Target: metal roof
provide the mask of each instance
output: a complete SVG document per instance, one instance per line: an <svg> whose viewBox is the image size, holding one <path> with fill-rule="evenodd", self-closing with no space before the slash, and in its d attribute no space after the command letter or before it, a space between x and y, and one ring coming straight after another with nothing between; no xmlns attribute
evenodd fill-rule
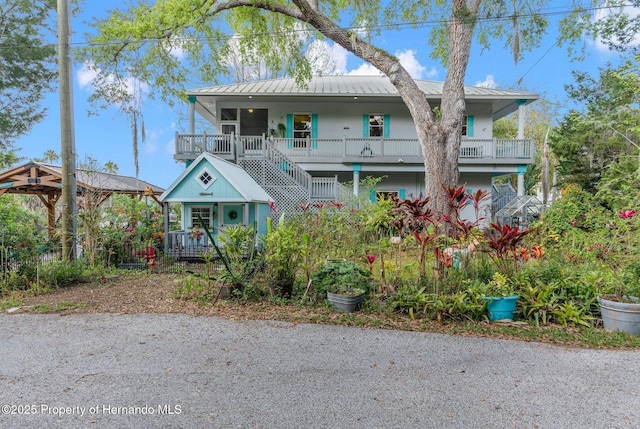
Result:
<svg viewBox="0 0 640 429"><path fill-rule="evenodd" d="M202 161L204 159L224 177L243 197L238 202L265 202L274 201L258 183L243 169L239 166L209 153L204 152L195 159L159 198L160 201L167 202L183 202L189 200L179 196L174 196L170 197L172 192L193 169L198 168Z"/></svg>
<svg viewBox="0 0 640 429"><path fill-rule="evenodd" d="M187 94L192 96L205 95L217 96L226 95L256 95L303 96L384 96L399 97L398 92L386 76L370 76L337 75L333 76L314 76L306 83L306 87L297 84L293 78L276 79L245 83L225 85L189 90ZM504 98L523 99L532 101L538 99L537 94L473 86L465 86L465 94L467 99L481 99ZM444 83L435 81L415 80L419 87L428 97L440 98Z"/></svg>

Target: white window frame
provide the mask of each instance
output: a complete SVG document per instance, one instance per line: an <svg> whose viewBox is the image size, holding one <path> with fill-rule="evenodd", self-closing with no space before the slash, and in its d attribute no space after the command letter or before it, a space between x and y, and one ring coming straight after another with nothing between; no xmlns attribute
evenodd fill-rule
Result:
<svg viewBox="0 0 640 429"><path fill-rule="evenodd" d="M190 206L189 211L189 215L190 223L189 227L192 228L196 225L200 225L199 221L196 215L198 213L200 213L203 221L208 222L207 228L213 227L213 217L214 219L213 211L213 207L209 205L199 205L197 206ZM208 211L208 215L204 216L202 215L204 211Z"/></svg>
<svg viewBox="0 0 640 429"><path fill-rule="evenodd" d="M217 178L207 167L203 167L195 177L194 177L197 182L202 188L206 190L207 189L217 180ZM201 179L201 178L204 174L208 174L211 178L211 179L208 183L204 183Z"/></svg>
<svg viewBox="0 0 640 429"><path fill-rule="evenodd" d="M384 137L384 114L380 113L369 113L369 137ZM372 133L374 130L378 130L379 134Z"/></svg>

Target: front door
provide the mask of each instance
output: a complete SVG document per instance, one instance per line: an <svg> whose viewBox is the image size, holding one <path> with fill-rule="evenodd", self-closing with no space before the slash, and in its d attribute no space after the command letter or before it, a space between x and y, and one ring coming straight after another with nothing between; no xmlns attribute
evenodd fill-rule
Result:
<svg viewBox="0 0 640 429"><path fill-rule="evenodd" d="M244 224L244 204L226 204L222 206L221 227L225 227Z"/></svg>

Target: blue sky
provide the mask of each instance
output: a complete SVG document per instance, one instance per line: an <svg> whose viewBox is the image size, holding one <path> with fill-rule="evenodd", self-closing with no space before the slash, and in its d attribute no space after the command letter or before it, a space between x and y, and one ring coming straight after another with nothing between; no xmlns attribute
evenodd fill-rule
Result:
<svg viewBox="0 0 640 429"><path fill-rule="evenodd" d="M617 63L620 54L609 52L597 44L590 44L585 61L572 63L568 61L566 48L555 46L556 34L546 35L539 48L525 54L525 58L516 65L513 60L511 51L502 47L502 43L494 43L488 51L481 52L477 46L473 47L465 84L526 91L537 93L543 98L559 103L565 108L570 107L565 96L564 85L572 82L571 70L587 71L594 75L608 62ZM135 177L131 132L126 115L119 114L116 108L99 111L97 116L87 116L88 99L92 91L90 76L80 64L74 64L73 81L75 140L79 163L89 156L103 166L109 160L119 165L119 174ZM179 122L179 112L161 103L146 103L144 109L146 143L139 143L139 178L166 189L180 174L184 167L173 160L175 132L185 132L186 122ZM379 46L396 55L416 79L443 81L447 70L429 58L427 41L428 29L391 31L383 33ZM29 159L42 156L50 148L60 153L59 99L56 92L44 100L49 112L47 118L35 126L30 134L17 141L18 156ZM74 43L82 41L81 36L86 30L82 22L105 16L106 11L129 3L122 0L106 2L86 1L82 16L73 18ZM373 74L378 72L369 65L338 47L329 45L338 73Z"/></svg>

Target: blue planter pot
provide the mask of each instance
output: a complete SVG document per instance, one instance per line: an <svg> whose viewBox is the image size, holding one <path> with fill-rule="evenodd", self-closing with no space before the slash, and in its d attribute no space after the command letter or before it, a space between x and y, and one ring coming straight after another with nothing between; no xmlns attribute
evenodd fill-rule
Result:
<svg viewBox="0 0 640 429"><path fill-rule="evenodd" d="M514 295L513 296L503 297L485 297L484 299L488 301L487 307L489 319L490 321L505 320L513 320L518 297L520 296Z"/></svg>

